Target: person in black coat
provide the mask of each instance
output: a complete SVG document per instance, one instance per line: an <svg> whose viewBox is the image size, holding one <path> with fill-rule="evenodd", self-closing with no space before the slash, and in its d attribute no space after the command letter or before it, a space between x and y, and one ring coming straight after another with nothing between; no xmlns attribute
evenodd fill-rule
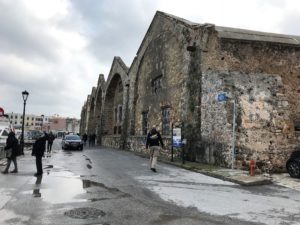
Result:
<svg viewBox="0 0 300 225"><path fill-rule="evenodd" d="M51 131L48 136L48 140L47 151L49 153L51 153L53 142L55 138L55 137Z"/></svg>
<svg viewBox="0 0 300 225"><path fill-rule="evenodd" d="M84 144L85 146L88 138L88 137L86 133L84 133L83 138L82 138L84 142Z"/></svg>
<svg viewBox="0 0 300 225"><path fill-rule="evenodd" d="M43 174L42 163L42 158L44 155L44 154L46 147L46 142L47 138L44 133L43 135L38 138L33 145L32 153L33 154L31 155L36 157L36 163L37 173L34 174L34 176L41 176Z"/></svg>
<svg viewBox="0 0 300 225"><path fill-rule="evenodd" d="M161 144L161 147L165 147L164 146L160 133L157 130L155 126L154 125L149 133L148 132L146 143L146 148L147 150L149 146L150 148L150 159L149 163L150 165L150 169L154 172L156 172L157 157L159 156L160 146Z"/></svg>
<svg viewBox="0 0 300 225"><path fill-rule="evenodd" d="M11 173L17 173L18 171L17 163L17 159L16 159L19 154L19 147L17 137L16 139L15 134L12 130L8 135L6 142L5 150L12 149L12 153L11 156L7 157L7 163L6 167L4 171L2 171L3 174L7 174L11 163L12 160L14 164L14 170L11 171Z"/></svg>

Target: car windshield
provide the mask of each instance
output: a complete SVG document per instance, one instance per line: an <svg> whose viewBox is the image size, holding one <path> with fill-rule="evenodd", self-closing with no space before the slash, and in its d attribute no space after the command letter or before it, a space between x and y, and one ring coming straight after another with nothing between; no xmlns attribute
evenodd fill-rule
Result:
<svg viewBox="0 0 300 225"><path fill-rule="evenodd" d="M67 140L80 140L80 137L76 135L69 135L64 138Z"/></svg>

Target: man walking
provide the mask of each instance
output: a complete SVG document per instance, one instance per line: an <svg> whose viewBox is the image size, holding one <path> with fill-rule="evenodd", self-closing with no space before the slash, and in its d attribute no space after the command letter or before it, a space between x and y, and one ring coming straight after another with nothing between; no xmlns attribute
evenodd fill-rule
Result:
<svg viewBox="0 0 300 225"><path fill-rule="evenodd" d="M48 142L47 149L47 153L51 153L53 142L55 138L55 137L51 131L50 132L48 136Z"/></svg>
<svg viewBox="0 0 300 225"><path fill-rule="evenodd" d="M161 144L161 147L165 147L164 146L160 133L157 131L155 126L154 125L149 133L148 132L146 144L146 148L147 150L149 146L150 148L150 159L149 163L150 165L150 169L154 172L156 172L157 157L159 156L160 146Z"/></svg>
<svg viewBox="0 0 300 225"><path fill-rule="evenodd" d="M18 140L16 139L15 134L13 131L9 131L11 132L8 135L8 139L7 137L5 149L6 151L10 151L10 154L6 156L7 158L7 163L6 167L4 171L2 171L3 174L7 174L12 161L14 164L14 170L11 171L11 173L18 173L17 160L17 156L19 156L19 149Z"/></svg>
<svg viewBox="0 0 300 225"><path fill-rule="evenodd" d="M42 163L42 158L44 155L45 150L46 146L46 142L47 138L45 135L46 134L42 134L35 142L33 145L32 153L33 154L31 155L36 157L36 163L37 173L34 174L34 176L41 176L43 174Z"/></svg>

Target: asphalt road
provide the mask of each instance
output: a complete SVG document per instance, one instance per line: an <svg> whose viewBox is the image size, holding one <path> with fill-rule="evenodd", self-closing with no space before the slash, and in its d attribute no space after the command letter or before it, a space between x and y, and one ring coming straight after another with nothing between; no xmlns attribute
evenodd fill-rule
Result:
<svg viewBox="0 0 300 225"><path fill-rule="evenodd" d="M300 192L291 189L273 185L244 188L238 185L160 163L158 167L158 173L154 173L148 169L148 159L136 156L129 152L104 148L86 148L82 151L63 151L59 149L58 140L56 141L53 153L43 159L44 175L38 179L32 175L36 172L34 158L30 156L30 152L26 152L25 156L18 159L19 165L19 174L0 175L0 224L25 224L32 225L75 224L90 225L94 224L119 225L123 224L134 225L154 225L167 224L171 225L228 224L300 224L299 211Z"/></svg>

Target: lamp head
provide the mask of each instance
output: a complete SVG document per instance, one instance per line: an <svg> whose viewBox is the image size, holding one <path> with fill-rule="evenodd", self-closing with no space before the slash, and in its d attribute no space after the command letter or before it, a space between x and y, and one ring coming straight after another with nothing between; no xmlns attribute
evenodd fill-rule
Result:
<svg viewBox="0 0 300 225"><path fill-rule="evenodd" d="M24 101L26 102L29 94L26 90L22 92L22 96Z"/></svg>

